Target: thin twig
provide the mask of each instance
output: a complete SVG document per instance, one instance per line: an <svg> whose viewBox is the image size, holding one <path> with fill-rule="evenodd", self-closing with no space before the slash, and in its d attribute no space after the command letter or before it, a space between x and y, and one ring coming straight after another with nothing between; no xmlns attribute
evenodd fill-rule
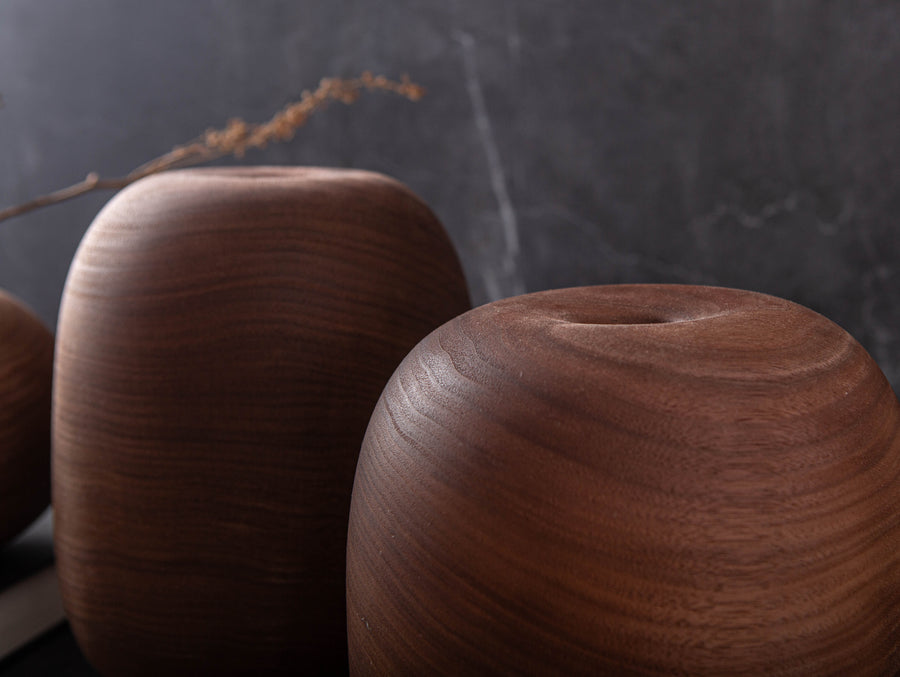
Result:
<svg viewBox="0 0 900 677"><path fill-rule="evenodd" d="M352 79L323 79L316 90L303 92L300 100L288 105L264 124L250 124L240 119L231 119L223 129L209 129L196 139L150 161L138 167L122 177L104 178L93 172L77 183L18 205L0 210L0 222L46 206L53 205L96 190L119 190L144 177L166 170L202 164L229 155L242 158L247 150L262 148L273 142L284 142L290 140L298 128L304 125L311 115L333 101L350 104L356 101L363 90L379 90L392 92L416 102L423 96L424 90L404 76L399 82L364 72L360 77Z"/></svg>

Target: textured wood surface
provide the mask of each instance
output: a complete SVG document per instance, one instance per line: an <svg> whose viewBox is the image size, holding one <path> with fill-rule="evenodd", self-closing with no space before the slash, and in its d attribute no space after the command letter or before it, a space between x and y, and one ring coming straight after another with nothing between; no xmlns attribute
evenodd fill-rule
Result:
<svg viewBox="0 0 900 677"><path fill-rule="evenodd" d="M50 409L54 337L37 317L18 300L0 290L0 546L8 542L35 520L50 502Z"/></svg>
<svg viewBox="0 0 900 677"><path fill-rule="evenodd" d="M348 608L351 674L433 675L517 674L568 675L892 675L900 672L900 451L898 401L876 364L850 336L825 318L805 308L764 295L716 288L638 285L570 289L529 295L482 306L442 326L419 344L392 377L373 415L362 449L353 493L348 546Z"/></svg>
<svg viewBox="0 0 900 677"><path fill-rule="evenodd" d="M100 214L83 240L68 278L60 315L54 397L54 501L57 517L56 544L63 594L71 626L90 661L104 674L263 674L283 672L332 675L347 672L344 573L347 515L356 460L368 418L390 374L416 342L436 326L469 307L465 281L448 238L431 211L399 183L376 174L346 170L259 168L187 170L146 179L119 194Z"/></svg>

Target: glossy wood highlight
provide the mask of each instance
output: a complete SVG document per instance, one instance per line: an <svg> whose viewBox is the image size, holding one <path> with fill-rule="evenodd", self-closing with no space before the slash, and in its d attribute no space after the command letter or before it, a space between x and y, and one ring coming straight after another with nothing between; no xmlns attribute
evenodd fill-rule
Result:
<svg viewBox="0 0 900 677"><path fill-rule="evenodd" d="M841 328L806 308L769 296L719 288L637 285L560 290L507 299L472 310L428 335L405 359L380 398L363 443L353 494L348 545L348 611L351 675L533 675L894 675L900 670L900 404L869 354Z"/></svg>
<svg viewBox="0 0 900 677"><path fill-rule="evenodd" d="M360 171L289 168L187 170L148 178L123 191L102 211L82 241L67 282L60 316L54 400L54 498L57 514L56 545L64 600L72 627L88 659L105 675L339 673L347 671L344 575L347 514L356 459L369 415L388 377L410 348L434 327L469 307L465 283L453 248L437 219L409 190L385 176Z"/></svg>

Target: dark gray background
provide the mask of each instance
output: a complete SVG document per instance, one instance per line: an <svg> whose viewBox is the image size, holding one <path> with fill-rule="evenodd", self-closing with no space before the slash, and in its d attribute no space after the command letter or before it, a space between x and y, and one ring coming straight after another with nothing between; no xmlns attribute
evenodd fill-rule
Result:
<svg viewBox="0 0 900 677"><path fill-rule="evenodd" d="M559 286L645 281L708 283L770 292L810 306L843 325L869 349L896 387L900 382L900 310L895 270L900 252L896 230L900 191L900 4L894 1L756 0L646 0L542 2L533 0L249 1L0 0L0 204L8 205L76 181L90 171L116 176L234 116L260 122L325 76L352 76L366 69L396 77L406 72L429 91L416 105L385 94L369 95L350 108L336 106L311 121L291 143L248 155L243 163L353 166L386 172L409 184L440 215L460 253L475 302ZM53 327L66 270L82 233L110 194L96 194L0 225L0 285L25 300Z"/></svg>

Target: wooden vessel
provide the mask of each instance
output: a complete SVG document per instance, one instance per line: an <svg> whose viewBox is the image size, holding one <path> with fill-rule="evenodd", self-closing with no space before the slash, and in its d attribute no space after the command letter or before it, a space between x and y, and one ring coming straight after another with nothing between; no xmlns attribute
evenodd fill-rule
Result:
<svg viewBox="0 0 900 677"><path fill-rule="evenodd" d="M42 322L21 301L0 290L0 547L15 537L39 516L50 502L50 407L54 338Z"/></svg>
<svg viewBox="0 0 900 677"><path fill-rule="evenodd" d="M874 360L844 330L809 309L770 296L720 288L638 285L557 290L508 299L474 309L434 331L414 349L391 379L375 410L362 449L353 493L348 546L348 608L351 675L674 675L891 675L900 673L900 405Z"/></svg>
<svg viewBox="0 0 900 677"><path fill-rule="evenodd" d="M344 573L347 520L355 463L368 419L382 388L401 359L430 330L469 307L466 285L455 253L440 223L423 203L397 181L369 172L304 168L190 169L144 179L117 195L98 216L80 245L66 284L59 323L55 377L53 497L57 516L56 546L63 599L74 632L88 659L105 675L341 674L347 672Z"/></svg>

